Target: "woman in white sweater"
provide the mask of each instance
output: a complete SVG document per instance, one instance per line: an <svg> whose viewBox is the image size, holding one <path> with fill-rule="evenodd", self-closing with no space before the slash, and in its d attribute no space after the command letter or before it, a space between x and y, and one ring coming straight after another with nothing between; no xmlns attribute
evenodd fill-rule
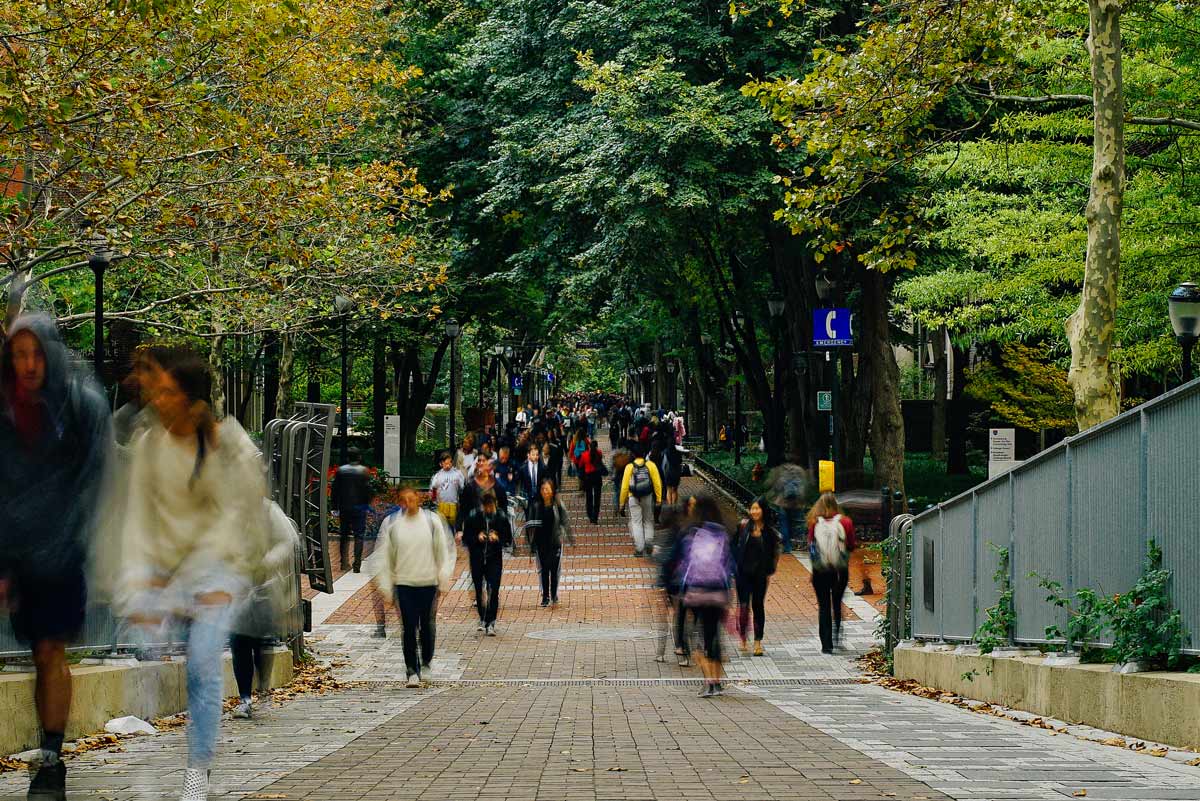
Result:
<svg viewBox="0 0 1200 801"><path fill-rule="evenodd" d="M255 446L234 419L217 422L210 411L211 376L207 362L191 354L180 356L165 368L152 400L159 422L139 437L132 447L128 506L124 534L127 571L125 607L132 622L151 628L182 621L188 634L187 671L189 718L189 759L182 798L186 801L202 801L207 797L208 775L215 753L221 708L224 670L221 661L236 603L246 595L253 566L260 562L266 550L265 477Z"/></svg>
<svg viewBox="0 0 1200 801"><path fill-rule="evenodd" d="M438 591L450 588L457 556L456 550L445 521L438 514L422 509L416 488L406 487L399 495L401 510L387 517L381 525L375 549L367 563L381 593L393 598L400 614L403 630L403 649L409 688L419 686L421 670L430 670L435 646L434 618Z"/></svg>

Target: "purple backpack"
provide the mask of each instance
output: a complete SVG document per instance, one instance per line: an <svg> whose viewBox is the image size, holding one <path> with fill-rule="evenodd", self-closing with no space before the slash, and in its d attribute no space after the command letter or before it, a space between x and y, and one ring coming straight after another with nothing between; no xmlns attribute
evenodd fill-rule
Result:
<svg viewBox="0 0 1200 801"><path fill-rule="evenodd" d="M689 534L685 544L685 551L679 565L679 586L686 590L727 590L732 569L731 553L726 532L718 523L704 523Z"/></svg>

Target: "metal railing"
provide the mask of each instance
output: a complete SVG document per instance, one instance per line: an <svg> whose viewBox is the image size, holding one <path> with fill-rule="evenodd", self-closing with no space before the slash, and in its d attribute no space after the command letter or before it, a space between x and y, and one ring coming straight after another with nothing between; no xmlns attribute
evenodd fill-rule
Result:
<svg viewBox="0 0 1200 801"><path fill-rule="evenodd" d="M757 497L756 493L698 455L693 454L689 460L707 475L703 476L711 483L721 488L743 505L748 504Z"/></svg>
<svg viewBox="0 0 1200 801"><path fill-rule="evenodd" d="M1001 562L996 549L1007 549L1015 615L1014 644L1048 644L1047 626L1065 627L1067 613L1047 602L1040 580L1061 582L1064 594L1072 597L1076 589L1089 588L1108 595L1127 592L1140 576L1150 540L1156 541L1163 551L1163 567L1172 571L1171 596L1188 632L1200 632L1200 511L1195 498L1200 445L1200 381L1195 381L1068 439L1007 472L914 518L911 567L913 598L911 608L913 636L919 639L969 642L1000 593L994 576ZM1199 653L1194 643L1187 642L1186 653Z"/></svg>

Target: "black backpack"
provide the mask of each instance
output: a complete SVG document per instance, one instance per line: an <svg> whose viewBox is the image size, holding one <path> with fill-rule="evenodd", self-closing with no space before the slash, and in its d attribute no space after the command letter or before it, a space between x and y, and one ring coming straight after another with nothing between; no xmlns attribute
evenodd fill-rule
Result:
<svg viewBox="0 0 1200 801"><path fill-rule="evenodd" d="M630 494L634 497L639 499L652 495L654 491L653 481L648 463L644 463L640 466L635 463L633 466L633 471L630 482Z"/></svg>

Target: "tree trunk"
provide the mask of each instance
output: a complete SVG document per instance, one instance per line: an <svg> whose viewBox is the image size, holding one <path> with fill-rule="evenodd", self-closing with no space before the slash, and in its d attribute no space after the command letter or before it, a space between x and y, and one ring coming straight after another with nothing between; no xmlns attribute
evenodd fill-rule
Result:
<svg viewBox="0 0 1200 801"><path fill-rule="evenodd" d="M225 362L224 347L226 338L223 334L224 328L223 324L219 322L214 322L214 329L219 335L212 338L210 342L209 363L212 374L211 400L210 405L213 416L219 420L225 417Z"/></svg>
<svg viewBox="0 0 1200 801"><path fill-rule="evenodd" d="M290 417L292 410L295 346L294 336L288 332L279 336L279 350L280 354L278 372L278 389L274 417L282 419L286 419Z"/></svg>
<svg viewBox="0 0 1200 801"><path fill-rule="evenodd" d="M275 418L280 388L280 362L281 358L278 335L273 332L269 332L264 335L265 350L264 357L263 426Z"/></svg>
<svg viewBox="0 0 1200 801"><path fill-rule="evenodd" d="M932 441L931 454L934 460L942 461L946 460L946 423L948 382L947 378L947 357L946 342L947 332L945 327L935 328L932 339L934 380L931 431Z"/></svg>
<svg viewBox="0 0 1200 801"><path fill-rule="evenodd" d="M840 416L838 427L839 441L837 445L837 486L852 488L862 487L867 484L864 465L871 425L874 393L872 378L874 374L874 354L869 351L860 354L856 370L854 355L848 351L841 351L838 355L840 362L837 412Z"/></svg>
<svg viewBox="0 0 1200 801"><path fill-rule="evenodd" d="M966 475L969 471L967 456L968 442L967 438L969 421L965 401L966 372L969 365L968 350L951 345L950 355L952 359L953 385L950 393L951 397L947 410L948 445L947 464L947 473L951 475Z"/></svg>
<svg viewBox="0 0 1200 801"><path fill-rule="evenodd" d="M372 366L372 414L374 426L373 446L375 462L382 465L384 450L384 419L387 413L387 397L386 342L382 333L376 332L373 337Z"/></svg>
<svg viewBox="0 0 1200 801"><path fill-rule="evenodd" d="M1094 97L1094 145L1091 184L1086 213L1088 240L1082 295L1079 307L1065 322L1072 355L1068 380L1073 390L1078 428L1083 431L1119 414L1119 392L1110 360L1118 298L1120 263L1120 231L1125 177L1121 18L1122 8L1118 0L1089 0L1090 35L1088 41Z"/></svg>
<svg viewBox="0 0 1200 801"><path fill-rule="evenodd" d="M867 270L862 288L864 348L869 355L872 393L872 412L870 446L873 458L876 487L886 486L904 493L904 430L899 389L899 370L890 339L889 306L886 277L878 271Z"/></svg>

